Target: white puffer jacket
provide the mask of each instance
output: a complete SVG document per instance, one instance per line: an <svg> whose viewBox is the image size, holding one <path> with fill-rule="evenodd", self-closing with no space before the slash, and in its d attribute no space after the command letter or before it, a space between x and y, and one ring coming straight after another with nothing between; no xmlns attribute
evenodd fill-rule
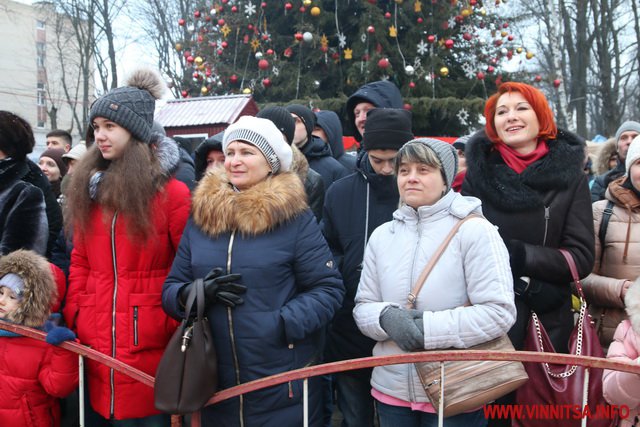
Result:
<svg viewBox="0 0 640 427"><path fill-rule="evenodd" d="M466 348L505 335L515 321L516 312L508 251L494 226L483 218L470 220L461 226L429 276L417 298L416 308L424 311L424 349ZM406 205L394 212L394 220L377 228L370 238L364 257L363 269L355 302L354 317L359 328L366 335L378 341L373 351L374 356L399 354L403 352L381 327L379 320L381 312L389 305L406 307L408 295L427 262L455 224L472 213L481 213L480 201L473 197L465 197L451 191L434 205L420 207L417 211ZM405 401L429 402L412 363L373 368L372 385L378 391Z"/></svg>

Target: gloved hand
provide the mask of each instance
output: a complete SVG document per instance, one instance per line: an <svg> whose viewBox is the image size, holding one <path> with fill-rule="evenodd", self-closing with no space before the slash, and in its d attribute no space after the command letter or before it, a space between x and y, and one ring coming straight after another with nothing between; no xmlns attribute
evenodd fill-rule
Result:
<svg viewBox="0 0 640 427"><path fill-rule="evenodd" d="M415 319L417 310L406 310L393 306L389 306L380 314L380 324L382 328L399 347L405 351L412 351L424 348L424 332L420 330Z"/></svg>
<svg viewBox="0 0 640 427"><path fill-rule="evenodd" d="M223 270L220 268L214 268L207 274L203 280L204 284L204 291L207 304L214 304L220 302L228 307L234 307L243 304L244 300L240 295L246 293L247 288L243 285L234 282L238 281L242 276L238 274L221 275ZM180 303L185 306L188 295L193 287L193 283L189 283L181 289L179 293Z"/></svg>
<svg viewBox="0 0 640 427"><path fill-rule="evenodd" d="M524 270L526 259L526 251L524 243L522 241L514 239L509 240L505 241L505 245L509 253L510 260L510 265L514 279L525 275Z"/></svg>
<svg viewBox="0 0 640 427"><path fill-rule="evenodd" d="M45 330L47 334L45 339L47 343L54 345L58 345L65 341L71 341L76 339L75 333L68 328L61 326L57 326L53 321L47 321L45 324Z"/></svg>

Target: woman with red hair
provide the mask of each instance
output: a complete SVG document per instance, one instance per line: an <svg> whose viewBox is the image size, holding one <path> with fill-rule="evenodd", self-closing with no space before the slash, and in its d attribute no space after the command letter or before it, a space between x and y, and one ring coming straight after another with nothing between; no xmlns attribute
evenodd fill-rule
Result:
<svg viewBox="0 0 640 427"><path fill-rule="evenodd" d="M526 84L510 82L500 86L497 93L490 97L485 106L486 129L473 134L466 147L467 173L462 189L463 194L478 197L482 202L484 216L497 227L509 251L511 269L513 274L517 319L509 334L516 349L522 349L531 309L537 312L557 352L567 352L568 339L573 327L570 284L572 279L567 263L558 249L567 249L573 256L581 278L591 273L594 261L594 238L592 210L587 178L583 171L585 141L578 136L557 128L547 100L540 90Z"/></svg>

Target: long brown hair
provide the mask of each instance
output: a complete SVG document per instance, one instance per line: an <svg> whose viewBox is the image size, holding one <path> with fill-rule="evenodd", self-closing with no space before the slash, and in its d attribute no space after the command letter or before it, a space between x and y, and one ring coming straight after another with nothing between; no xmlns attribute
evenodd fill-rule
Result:
<svg viewBox="0 0 640 427"><path fill-rule="evenodd" d="M149 237L152 227L152 217L151 206L153 198L166 181L159 163L150 146L131 138L120 158L114 161L104 159L96 144L90 147L75 169L67 193L65 220L68 232L73 229L85 231L90 222L90 211L97 203L105 215L115 212L125 215L127 220L127 234L145 239ZM104 172L98 188L96 200L91 199L89 188L90 178L98 171Z"/></svg>

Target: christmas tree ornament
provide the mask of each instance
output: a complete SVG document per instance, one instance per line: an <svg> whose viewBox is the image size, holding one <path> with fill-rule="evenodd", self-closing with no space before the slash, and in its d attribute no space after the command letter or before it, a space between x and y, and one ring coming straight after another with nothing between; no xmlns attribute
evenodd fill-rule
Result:
<svg viewBox="0 0 640 427"><path fill-rule="evenodd" d="M299 12L304 14L306 12L306 8L303 6L302 5L299 9Z"/></svg>
<svg viewBox="0 0 640 427"><path fill-rule="evenodd" d="M414 3L414 12L417 13L421 13L422 11L422 3L420 0L416 0Z"/></svg>
<svg viewBox="0 0 640 427"><path fill-rule="evenodd" d="M412 89L414 89L416 85L412 80L409 84L409 88Z"/></svg>
<svg viewBox="0 0 640 427"><path fill-rule="evenodd" d="M193 63L195 58L193 56L189 55L190 56L187 56L186 60L188 61L186 62Z"/></svg>
<svg viewBox="0 0 640 427"><path fill-rule="evenodd" d="M262 81L262 85L266 88L270 87L271 85L272 84L270 79L268 78L264 78Z"/></svg>
<svg viewBox="0 0 640 427"><path fill-rule="evenodd" d="M404 103L403 105L403 109L410 111L412 110L412 105L408 103Z"/></svg>
<svg viewBox="0 0 640 427"><path fill-rule="evenodd" d="M310 10L310 14L314 17L316 17L320 16L321 12L321 10L319 7L315 6Z"/></svg>
<svg viewBox="0 0 640 427"><path fill-rule="evenodd" d="M389 67L390 63L388 59L387 58L383 58L378 61L378 67L382 69L386 69Z"/></svg>
<svg viewBox="0 0 640 427"><path fill-rule="evenodd" d="M225 21L222 17L221 19L219 19L217 23L218 23L218 26L223 27L225 25Z"/></svg>
<svg viewBox="0 0 640 427"><path fill-rule="evenodd" d="M476 76L478 80L483 80L485 79L485 75L482 71L478 71L480 72L477 72Z"/></svg>
<svg viewBox="0 0 640 427"><path fill-rule="evenodd" d="M389 27L389 37L394 38L398 37L397 36L397 31L396 27L392 25L392 26Z"/></svg>
<svg viewBox="0 0 640 427"><path fill-rule="evenodd" d="M233 13L237 13L238 11L238 10L237 6L233 5L235 6L232 6L231 11Z"/></svg>
<svg viewBox="0 0 640 427"><path fill-rule="evenodd" d="M180 43L176 43L175 46L176 51L180 52L182 49L182 44Z"/></svg>
<svg viewBox="0 0 640 427"><path fill-rule="evenodd" d="M386 19L390 19L392 16L390 12L386 12L384 15L384 16Z"/></svg>
<svg viewBox="0 0 640 427"><path fill-rule="evenodd" d="M306 8L307 7L311 6L312 2L312 0L303 0L303 4Z"/></svg>
<svg viewBox="0 0 640 427"><path fill-rule="evenodd" d="M487 68L487 72L491 74L492 73L494 73L495 69L495 67L490 65Z"/></svg>
<svg viewBox="0 0 640 427"><path fill-rule="evenodd" d="M436 40L436 39L435 35L428 35L427 38L427 42L433 44Z"/></svg>
<svg viewBox="0 0 640 427"><path fill-rule="evenodd" d="M535 82L538 83L542 81L542 76L540 75L536 75L534 79Z"/></svg>
<svg viewBox="0 0 640 427"><path fill-rule="evenodd" d="M525 56L529 61L531 59L536 55L532 52L527 52Z"/></svg>
<svg viewBox="0 0 640 427"><path fill-rule="evenodd" d="M200 18L201 14L202 13L198 10L197 9L194 13L194 18L196 19Z"/></svg>
<svg viewBox="0 0 640 427"><path fill-rule="evenodd" d="M201 65L203 62L203 58L199 56L198 56L194 58L194 61L196 65Z"/></svg>
<svg viewBox="0 0 640 427"><path fill-rule="evenodd" d="M295 40L300 41L303 39L303 34L298 32L294 34L294 36Z"/></svg>
<svg viewBox="0 0 640 427"><path fill-rule="evenodd" d="M178 24L181 26L184 26L186 23L185 19L181 18L178 20Z"/></svg>
<svg viewBox="0 0 640 427"><path fill-rule="evenodd" d="M285 8L285 12L288 11L292 10L293 6L290 2L286 2L288 3L285 3L284 8Z"/></svg>
<svg viewBox="0 0 640 427"><path fill-rule="evenodd" d="M414 75L415 71L415 68L413 66L409 65L408 64L405 68L405 73L410 76Z"/></svg>
<svg viewBox="0 0 640 427"><path fill-rule="evenodd" d="M562 82L561 79L555 79L553 82L554 87L557 88L561 85Z"/></svg>
<svg viewBox="0 0 640 427"><path fill-rule="evenodd" d="M181 96L184 98L188 97L188 92L186 90L182 90L181 92Z"/></svg>
<svg viewBox="0 0 640 427"><path fill-rule="evenodd" d="M242 92L244 93L242 94L251 94L252 92L253 91L249 88L244 88Z"/></svg>
<svg viewBox="0 0 640 427"><path fill-rule="evenodd" d="M452 49L454 46L454 40L450 39L447 39L444 44L447 49Z"/></svg>
<svg viewBox="0 0 640 427"><path fill-rule="evenodd" d="M418 17L417 19L417 23L420 24L422 24L424 21L422 17Z"/></svg>
<svg viewBox="0 0 640 427"><path fill-rule="evenodd" d="M445 77L447 77L449 74L449 68L445 66L444 66L439 69L440 76Z"/></svg>
<svg viewBox="0 0 640 427"><path fill-rule="evenodd" d="M305 32L302 36L304 42L309 43L313 40L313 36L311 32Z"/></svg>
<svg viewBox="0 0 640 427"><path fill-rule="evenodd" d="M234 74L230 76L229 81L232 85L233 85L237 84L238 80L238 79L237 75Z"/></svg>
<svg viewBox="0 0 640 427"><path fill-rule="evenodd" d="M319 88L321 84L320 81L316 80L314 80L313 85L315 89L318 89Z"/></svg>
<svg viewBox="0 0 640 427"><path fill-rule="evenodd" d="M344 56L345 60L351 60L353 57L353 53L352 49L348 48L347 48L342 52L344 52ZM338 57L339 59L339 56Z"/></svg>
<svg viewBox="0 0 640 427"><path fill-rule="evenodd" d="M371 25L367 27L367 31L370 35L371 34L375 33L375 28Z"/></svg>
<svg viewBox="0 0 640 427"><path fill-rule="evenodd" d="M268 69L269 65L269 63L267 60L263 59L262 59L258 61L258 66L260 70L264 70Z"/></svg>
<svg viewBox="0 0 640 427"><path fill-rule="evenodd" d="M201 89L202 96L203 95L207 95L209 91L207 87L205 86L204 85Z"/></svg>
<svg viewBox="0 0 640 427"><path fill-rule="evenodd" d="M254 56L258 60L262 59L263 55L263 53L261 52L256 52Z"/></svg>

